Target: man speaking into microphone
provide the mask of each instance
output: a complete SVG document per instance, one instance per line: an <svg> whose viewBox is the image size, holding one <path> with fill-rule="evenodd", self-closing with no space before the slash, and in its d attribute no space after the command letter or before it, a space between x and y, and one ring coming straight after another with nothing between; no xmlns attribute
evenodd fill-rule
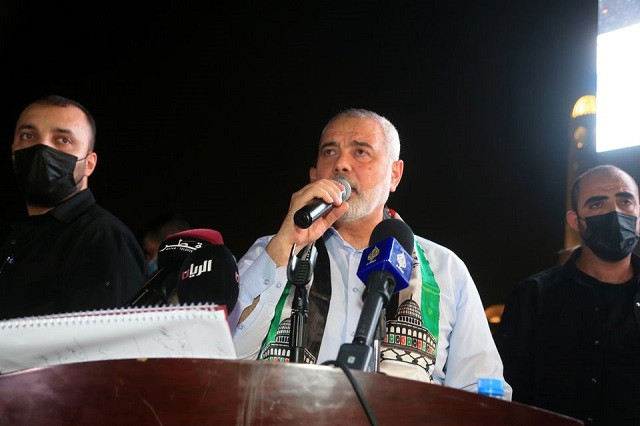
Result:
<svg viewBox="0 0 640 426"><path fill-rule="evenodd" d="M397 130L387 119L374 112L362 109L348 109L331 118L320 135L316 165L310 168L310 183L292 195L288 212L276 234L259 238L238 263L240 277L238 301L229 318L239 358L288 362L282 341L288 334L294 290L287 280L287 267L291 253L314 243L318 253L308 288L308 318L305 336L305 359L317 363L336 360L341 344L352 343L364 304L362 296L366 287L357 274L363 252L369 245L373 230L384 219L401 217L386 205L390 192L395 192L402 178L404 164L400 157L400 142ZM387 332L380 349L380 371L391 375L475 391L478 377L503 378L502 364L491 335L478 292L465 264L450 250L416 235L409 285L394 294L386 309ZM303 221L294 218L299 211L320 212ZM505 397L510 399L512 389L505 383Z"/></svg>

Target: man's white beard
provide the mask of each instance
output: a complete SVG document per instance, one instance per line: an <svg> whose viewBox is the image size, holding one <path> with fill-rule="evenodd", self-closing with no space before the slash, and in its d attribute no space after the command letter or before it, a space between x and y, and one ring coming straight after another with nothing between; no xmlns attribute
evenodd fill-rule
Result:
<svg viewBox="0 0 640 426"><path fill-rule="evenodd" d="M336 222L351 222L362 218L372 213L374 209L386 203L388 199L391 180L391 169L388 174L379 184L367 191L360 191L356 185L355 188L356 190L348 200L349 208L346 213L339 218ZM345 176L338 176L341 177L348 181ZM349 182L352 186L353 191L354 185Z"/></svg>

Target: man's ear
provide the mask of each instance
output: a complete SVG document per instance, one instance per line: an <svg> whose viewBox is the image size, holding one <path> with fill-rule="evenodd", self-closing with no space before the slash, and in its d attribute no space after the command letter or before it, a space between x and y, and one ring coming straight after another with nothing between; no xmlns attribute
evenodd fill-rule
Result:
<svg viewBox="0 0 640 426"><path fill-rule="evenodd" d="M397 187L401 180L403 173L403 169L404 165L403 160L398 160L393 162L391 166L392 170L391 181L390 192L395 192Z"/></svg>
<svg viewBox="0 0 640 426"><path fill-rule="evenodd" d="M85 167L83 176L87 177L91 175L95 169L98 160L97 153L93 152L91 152L91 153L87 155L86 160L86 167Z"/></svg>
<svg viewBox="0 0 640 426"><path fill-rule="evenodd" d="M578 225L579 220L578 215L575 211L571 210L568 210L566 214L566 218L567 222L572 229L579 233L579 223Z"/></svg>
<svg viewBox="0 0 640 426"><path fill-rule="evenodd" d="M313 182L317 180L316 178L317 176L317 169L314 167L310 167L309 173L310 181L311 182Z"/></svg>

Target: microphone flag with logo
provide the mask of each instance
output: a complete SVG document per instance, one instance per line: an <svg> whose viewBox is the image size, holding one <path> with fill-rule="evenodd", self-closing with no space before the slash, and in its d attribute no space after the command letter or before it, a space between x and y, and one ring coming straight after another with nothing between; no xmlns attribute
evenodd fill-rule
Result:
<svg viewBox="0 0 640 426"><path fill-rule="evenodd" d="M357 275L367 286L369 275L374 271L386 271L393 275L396 283L394 293L408 287L410 278L413 261L411 256L398 240L393 237L389 237L366 248L363 252L357 273Z"/></svg>
<svg viewBox="0 0 640 426"><path fill-rule="evenodd" d="M190 254L182 264L177 280L177 294L179 303L184 304L213 303L226 306L228 313L232 311L236 303L239 292L239 280L237 263L233 255L225 245L209 245Z"/></svg>
<svg viewBox="0 0 640 426"><path fill-rule="evenodd" d="M353 342L341 345L337 359L351 368L366 371L372 371L378 360L378 354L374 354L372 346L375 333L380 321L382 312L386 307L393 293L409 286L413 261L410 254L414 245L414 234L404 221L397 219L385 219L375 227L370 238L370 245L364 251L356 274L365 284L364 303L354 335Z"/></svg>
<svg viewBox="0 0 640 426"><path fill-rule="evenodd" d="M140 307L161 304L167 304L167 299L175 289L180 268L187 257L195 251L205 246L223 244L223 239L220 232L210 229L199 228L182 231L168 236L160 245L157 258L158 270L143 283L139 292L124 306L131 307Z"/></svg>

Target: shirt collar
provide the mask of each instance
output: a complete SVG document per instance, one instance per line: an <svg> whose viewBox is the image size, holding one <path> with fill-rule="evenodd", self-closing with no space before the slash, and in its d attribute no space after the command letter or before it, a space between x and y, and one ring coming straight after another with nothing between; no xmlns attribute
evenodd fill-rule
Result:
<svg viewBox="0 0 640 426"><path fill-rule="evenodd" d="M68 199L57 205L54 209L49 212L50 215L63 222L68 223L72 221L88 207L96 202L90 190L91 189L85 189Z"/></svg>
<svg viewBox="0 0 640 426"><path fill-rule="evenodd" d="M568 269L569 273L575 278L582 282L598 282L598 280L581 271L576 265L576 260L580 255L582 251L582 247L577 247L573 252L569 259L565 264ZM640 258L635 253L631 253L631 262L633 270L633 275L632 280L640 281Z"/></svg>
<svg viewBox="0 0 640 426"><path fill-rule="evenodd" d="M363 250L357 250L351 246L348 242L346 242L340 233L334 228L330 226L327 230L323 236L324 242L328 245L334 244L338 244L342 246L342 248L348 251L359 253L362 253Z"/></svg>
<svg viewBox="0 0 640 426"><path fill-rule="evenodd" d="M347 242L343 238L339 232L332 226L328 228L328 229L323 236L324 241L326 243L333 237L337 238L337 241L346 249L358 253L362 253L365 249L357 250L354 248ZM400 216L394 210L390 209L385 205L383 212L383 220L385 219L396 218L401 220Z"/></svg>

